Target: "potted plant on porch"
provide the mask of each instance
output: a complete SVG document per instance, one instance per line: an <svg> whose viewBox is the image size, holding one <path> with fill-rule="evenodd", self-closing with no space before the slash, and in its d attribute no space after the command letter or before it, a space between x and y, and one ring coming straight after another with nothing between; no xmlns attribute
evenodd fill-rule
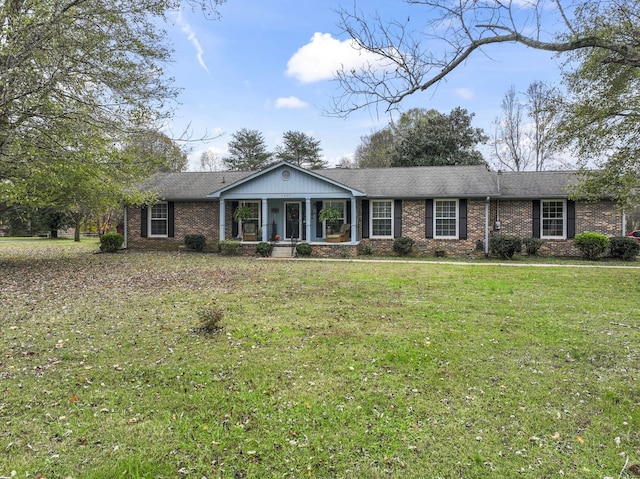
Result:
<svg viewBox="0 0 640 479"><path fill-rule="evenodd" d="M234 220L241 222L244 228L244 223L253 217L253 210L249 207L245 205L237 207L233 214Z"/></svg>
<svg viewBox="0 0 640 479"><path fill-rule="evenodd" d="M319 221L326 221L327 229L327 234L332 234L336 228L339 224L341 219L343 215L342 211L337 208L331 206L327 206L322 208L319 212Z"/></svg>

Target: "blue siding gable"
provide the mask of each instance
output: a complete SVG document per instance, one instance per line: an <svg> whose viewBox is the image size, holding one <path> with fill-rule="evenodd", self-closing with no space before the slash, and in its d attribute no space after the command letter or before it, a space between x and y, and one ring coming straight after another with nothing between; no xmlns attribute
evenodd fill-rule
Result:
<svg viewBox="0 0 640 479"><path fill-rule="evenodd" d="M289 198L311 196L315 198L351 198L354 194L360 197L361 193L312 172L287 163L282 163L237 182L209 195L211 197L218 197L228 199L245 199L269 197L274 198Z"/></svg>

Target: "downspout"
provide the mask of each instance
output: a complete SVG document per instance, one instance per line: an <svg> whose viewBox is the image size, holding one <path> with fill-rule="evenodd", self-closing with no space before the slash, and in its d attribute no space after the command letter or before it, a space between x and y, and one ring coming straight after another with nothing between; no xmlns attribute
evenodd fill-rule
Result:
<svg viewBox="0 0 640 479"><path fill-rule="evenodd" d="M489 258L489 212L490 200L491 200L490 196L487 196L485 202L485 236L484 249L485 257Z"/></svg>
<svg viewBox="0 0 640 479"><path fill-rule="evenodd" d="M621 236L625 236L626 234L626 211L623 210L622 213L622 231Z"/></svg>

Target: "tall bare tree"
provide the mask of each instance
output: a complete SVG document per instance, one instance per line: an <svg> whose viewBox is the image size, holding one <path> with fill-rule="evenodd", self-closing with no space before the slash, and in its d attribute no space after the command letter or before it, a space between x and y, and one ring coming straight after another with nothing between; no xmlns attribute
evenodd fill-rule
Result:
<svg viewBox="0 0 640 479"><path fill-rule="evenodd" d="M557 142L558 136L558 122L557 107L558 97L555 89L539 81L530 84L522 102L513 85L504 96L501 104L502 116L497 118L494 122L495 129L491 143L498 168L516 171L532 170L539 171L544 170L558 148Z"/></svg>
<svg viewBox="0 0 640 479"><path fill-rule="evenodd" d="M520 102L513 84L505 94L501 103L502 117L496 118L494 125L495 129L491 144L493 148L493 155L496 160L498 168L516 171L522 171L528 168L530 157L530 152L525 142L525 135L523 121L523 106Z"/></svg>

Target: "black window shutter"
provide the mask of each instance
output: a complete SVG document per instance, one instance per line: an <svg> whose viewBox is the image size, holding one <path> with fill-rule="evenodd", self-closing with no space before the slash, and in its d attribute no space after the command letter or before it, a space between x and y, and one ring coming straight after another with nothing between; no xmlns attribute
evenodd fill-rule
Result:
<svg viewBox="0 0 640 479"><path fill-rule="evenodd" d="M347 224L351 224L351 202L352 201L348 200L346 202L346 222Z"/></svg>
<svg viewBox="0 0 640 479"><path fill-rule="evenodd" d="M533 210L532 215L533 219L532 232L532 236L535 238L541 238L541 200L533 200L532 204Z"/></svg>
<svg viewBox="0 0 640 479"><path fill-rule="evenodd" d="M142 207L141 210L141 237L147 237L148 235L148 208L146 207Z"/></svg>
<svg viewBox="0 0 640 479"><path fill-rule="evenodd" d="M174 210L174 202L169 202L167 203L168 211L168 222L167 229L168 227L167 233L168 237L174 237L175 235L174 224L175 223L174 219L175 215Z"/></svg>
<svg viewBox="0 0 640 479"><path fill-rule="evenodd" d="M570 239L575 237L575 201L571 200L567 200L567 237Z"/></svg>
<svg viewBox="0 0 640 479"><path fill-rule="evenodd" d="M459 199L459 239L467 239L467 199Z"/></svg>
<svg viewBox="0 0 640 479"><path fill-rule="evenodd" d="M323 202L321 201L316 201L316 237L318 238L322 238L323 234L322 221L319 220L320 212L323 206Z"/></svg>
<svg viewBox="0 0 640 479"><path fill-rule="evenodd" d="M369 219L370 215L369 206L369 200L362 200L362 238L369 238L370 234L369 231Z"/></svg>
<svg viewBox="0 0 640 479"><path fill-rule="evenodd" d="M238 201L232 201L231 204L231 214L232 234L232 238L237 238L239 234L238 227L238 222L233 219L233 216L239 204Z"/></svg>
<svg viewBox="0 0 640 479"><path fill-rule="evenodd" d="M394 200L394 238L398 238L402 236L402 200Z"/></svg>
<svg viewBox="0 0 640 479"><path fill-rule="evenodd" d="M433 233L433 199L427 199L425 203L425 238L433 238L434 234Z"/></svg>

